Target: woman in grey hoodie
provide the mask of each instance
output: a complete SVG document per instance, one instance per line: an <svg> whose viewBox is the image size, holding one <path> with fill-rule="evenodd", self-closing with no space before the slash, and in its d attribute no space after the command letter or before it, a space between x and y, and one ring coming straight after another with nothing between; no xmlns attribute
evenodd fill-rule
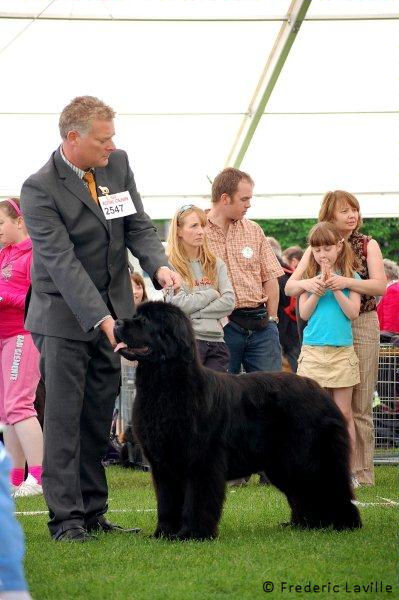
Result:
<svg viewBox="0 0 399 600"><path fill-rule="evenodd" d="M170 263L182 277L183 282L179 291L173 298L172 303L178 306L191 318L201 360L204 366L220 371L226 372L229 364L229 352L224 340L223 326L226 322L235 305L235 298L233 288L228 276L225 263L214 255L208 247L205 234L206 216L204 211L193 205L186 205L177 211L170 226L166 250Z"/></svg>

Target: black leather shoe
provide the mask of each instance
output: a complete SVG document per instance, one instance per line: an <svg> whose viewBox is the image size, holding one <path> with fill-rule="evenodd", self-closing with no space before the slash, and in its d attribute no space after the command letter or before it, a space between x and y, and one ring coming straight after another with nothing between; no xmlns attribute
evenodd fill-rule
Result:
<svg viewBox="0 0 399 600"><path fill-rule="evenodd" d="M87 523L87 532L100 532L109 533L113 532L132 533L137 534L142 530L138 528L124 528L118 525L114 524L109 521L102 515L101 515Z"/></svg>
<svg viewBox="0 0 399 600"><path fill-rule="evenodd" d="M53 539L58 542L81 542L79 543L95 540L95 536L89 534L82 526L76 526L65 530L55 535Z"/></svg>

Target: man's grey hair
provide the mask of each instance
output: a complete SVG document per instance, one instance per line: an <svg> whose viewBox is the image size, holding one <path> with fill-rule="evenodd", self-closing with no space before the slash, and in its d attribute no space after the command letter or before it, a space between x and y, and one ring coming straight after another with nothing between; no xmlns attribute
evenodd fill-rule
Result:
<svg viewBox="0 0 399 600"><path fill-rule="evenodd" d="M64 141L66 139L69 131L78 131L81 135L85 135L90 131L93 120L97 119L107 121L112 120L115 116L114 110L99 99L92 96L81 96L73 99L63 110L60 116L59 123L59 128L61 137Z"/></svg>
<svg viewBox="0 0 399 600"><path fill-rule="evenodd" d="M282 256L282 251L280 243L273 237L271 236L265 236L268 241L270 244L276 256L278 256L280 259Z"/></svg>

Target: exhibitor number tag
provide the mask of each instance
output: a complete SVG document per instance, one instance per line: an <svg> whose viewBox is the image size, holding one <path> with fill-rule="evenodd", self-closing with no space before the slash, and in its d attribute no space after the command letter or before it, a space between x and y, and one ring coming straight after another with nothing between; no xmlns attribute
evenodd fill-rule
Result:
<svg viewBox="0 0 399 600"><path fill-rule="evenodd" d="M133 214L137 212L130 195L129 191L122 192L98 197L98 199L105 217L107 220L124 217Z"/></svg>

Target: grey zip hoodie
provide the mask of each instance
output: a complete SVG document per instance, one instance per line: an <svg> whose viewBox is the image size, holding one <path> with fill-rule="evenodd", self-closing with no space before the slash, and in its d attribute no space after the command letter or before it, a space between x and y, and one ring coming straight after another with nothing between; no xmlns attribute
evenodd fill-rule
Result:
<svg viewBox="0 0 399 600"><path fill-rule="evenodd" d="M216 261L217 279L217 288L208 283L204 278L200 262L197 260L190 261L190 265L195 281L195 286L191 290L184 282L179 292L173 298L172 303L176 305L180 308L191 318L196 338L207 341L218 342L224 341L224 335L221 320L231 314L235 306L235 296L232 285L229 279L225 263L218 257Z"/></svg>

